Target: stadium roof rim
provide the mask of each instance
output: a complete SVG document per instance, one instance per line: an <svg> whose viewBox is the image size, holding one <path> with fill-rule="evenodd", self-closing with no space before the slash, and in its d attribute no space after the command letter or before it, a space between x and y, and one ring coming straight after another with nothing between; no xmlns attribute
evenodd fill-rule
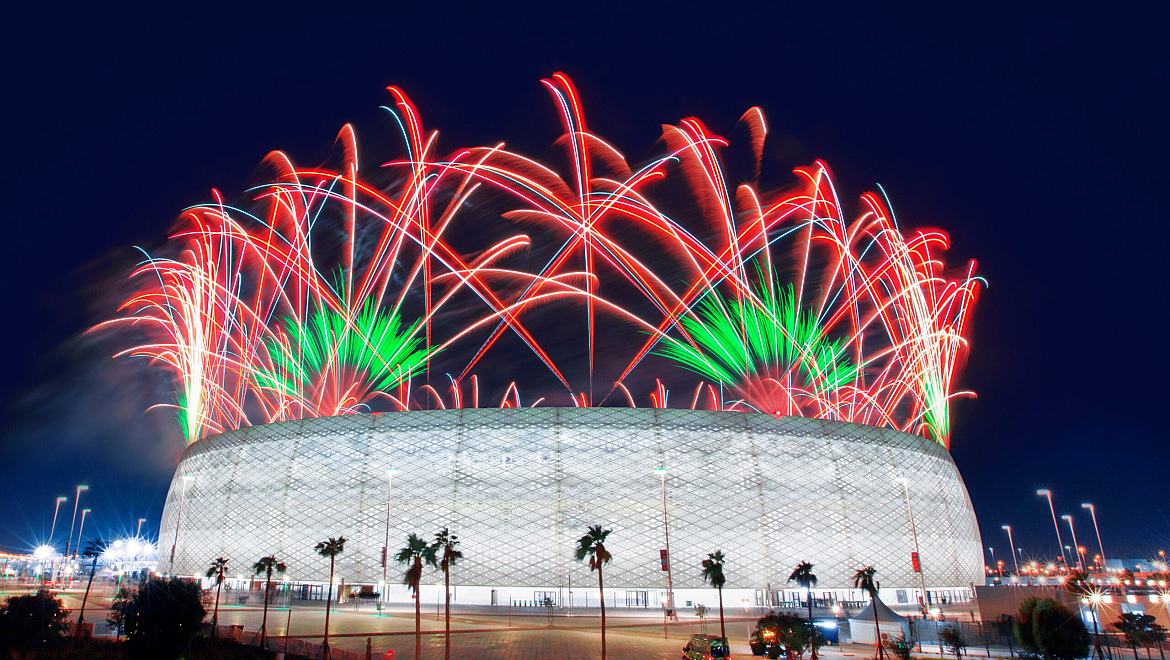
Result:
<svg viewBox="0 0 1170 660"><path fill-rule="evenodd" d="M851 441L912 447L942 456L953 462L949 451L939 443L924 437L891 428L834 420L753 412L657 408L546 406L548 407L434 409L363 413L282 421L243 427L207 436L187 446L180 460L238 437L255 435L260 437L248 439L263 441L269 434L260 434L260 429L301 427L297 431L304 433L318 432L339 424L348 427L368 425L370 429L386 426L389 420L404 421L403 428L414 426L411 421L427 417L425 426L432 427L438 417L448 417L452 423L473 424L480 421L499 424L502 417L515 424L538 426L550 424L586 424L598 426L649 417L655 421L727 429L738 427L749 433L754 429L781 431L804 437L832 438L846 432Z"/></svg>

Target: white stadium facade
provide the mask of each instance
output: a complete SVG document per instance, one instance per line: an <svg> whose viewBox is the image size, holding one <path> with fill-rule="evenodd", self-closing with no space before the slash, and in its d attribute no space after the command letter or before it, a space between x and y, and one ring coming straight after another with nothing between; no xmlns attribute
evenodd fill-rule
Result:
<svg viewBox="0 0 1170 660"><path fill-rule="evenodd" d="M968 492L950 455L939 443L889 429L838 422L752 413L630 408L529 408L419 411L317 418L244 428L201 439L185 449L168 493L160 527L159 571L184 576L201 576L212 558L229 557L235 574L269 553L287 563L289 583L311 598L329 578L329 562L313 552L316 542L343 535L348 541L337 561L335 582L364 587L387 601L410 602L393 555L411 532L429 538L445 526L458 536L465 558L452 570L455 603L472 605L551 600L559 607L597 606L597 575L573 558L576 541L593 524L612 530L606 546L614 558L605 570L607 606L659 607L668 591L659 551L665 548L663 476L675 603L715 605L714 594L702 581L700 562L718 548L727 555L725 603L763 606L803 599L799 586L785 581L798 561L811 561L819 581L813 596L830 602L864 600L851 586L855 569L875 565L884 602L918 603L924 583L933 601L968 599L971 586L983 582L981 540ZM440 598L442 575L428 570L422 589L423 603ZM387 536L391 559L384 589L382 556ZM915 535L922 574L913 572Z"/></svg>

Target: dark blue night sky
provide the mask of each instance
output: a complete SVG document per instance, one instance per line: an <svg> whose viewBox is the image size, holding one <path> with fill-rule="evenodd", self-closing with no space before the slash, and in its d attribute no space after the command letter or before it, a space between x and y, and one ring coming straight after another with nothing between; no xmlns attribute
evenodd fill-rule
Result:
<svg viewBox="0 0 1170 660"><path fill-rule="evenodd" d="M937 226L952 234L952 262L975 258L989 284L974 318L971 358L961 383L979 396L955 405L952 449L975 503L987 546L1007 548L1000 524L1011 523L1026 554L1055 554L1055 541L1046 504L1034 489L1052 488L1059 513L1075 514L1083 546L1091 525L1079 502L1096 503L1109 556L1145 557L1170 544L1170 489L1166 484L1165 381L1167 192L1164 18L1112 5L1102 9L924 5L923 9L817 3L729 6L475 3L414 11L381 4L379 11L338 11L335 5L270 4L256 10L163 8L121 15L99 4L80 9L45 4L10 15L3 40L5 71L2 277L7 356L0 385L4 416L0 444L0 550L25 551L47 534L55 498L86 482L93 530L108 535L131 531L140 516L154 526L182 443L170 414L143 410L168 398L164 382L104 358L110 350L80 334L110 313L111 293L135 260L130 245L158 245L181 208L207 200L213 186L237 195L268 150L283 149L305 164L323 159L340 125L354 121L366 143L388 135L377 114L388 83L406 89L447 146L505 141L522 152L542 154L560 130L539 78L565 70L584 94L590 125L637 160L658 152L659 125L698 115L716 131L729 131L746 107L761 105L771 128L765 159L788 169L821 158L831 165L847 203L879 182L891 195L903 226Z"/></svg>

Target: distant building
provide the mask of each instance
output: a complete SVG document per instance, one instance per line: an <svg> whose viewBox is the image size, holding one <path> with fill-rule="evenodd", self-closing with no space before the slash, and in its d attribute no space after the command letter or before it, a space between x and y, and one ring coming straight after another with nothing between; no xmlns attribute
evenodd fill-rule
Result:
<svg viewBox="0 0 1170 660"><path fill-rule="evenodd" d="M1161 570L1165 570L1165 566L1159 566L1157 561L1146 559L1116 559L1110 558L1105 561L1106 570L1113 572L1119 572L1123 570L1128 570L1135 573L1140 573L1155 572Z"/></svg>

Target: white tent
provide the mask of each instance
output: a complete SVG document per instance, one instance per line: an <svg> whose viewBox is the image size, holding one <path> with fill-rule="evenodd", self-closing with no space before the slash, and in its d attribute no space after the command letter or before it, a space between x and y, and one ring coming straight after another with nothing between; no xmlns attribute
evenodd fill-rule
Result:
<svg viewBox="0 0 1170 660"><path fill-rule="evenodd" d="M864 610L849 618L850 634L853 642L858 643L875 644L874 610L877 609L878 627L884 644L895 640L900 636L909 636L909 622L907 618L895 613L879 599L872 601Z"/></svg>

